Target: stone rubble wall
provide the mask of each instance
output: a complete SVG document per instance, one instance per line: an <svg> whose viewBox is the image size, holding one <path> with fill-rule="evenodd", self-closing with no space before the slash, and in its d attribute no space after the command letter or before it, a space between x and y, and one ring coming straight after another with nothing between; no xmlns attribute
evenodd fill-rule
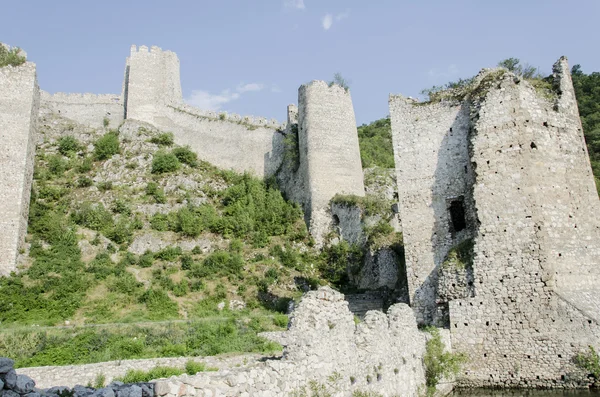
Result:
<svg viewBox="0 0 600 397"><path fill-rule="evenodd" d="M436 287L437 283L437 269L451 248L472 234L472 226L457 233L453 230L448 207L451 201L464 196L467 224L474 224L474 215L468 193L473 176L466 141L469 129L469 109L459 104L445 102L428 105L421 105L401 96L390 96L390 110L394 153L399 200L399 209L404 241L410 303L415 310L418 322L424 324L437 323Z"/></svg>
<svg viewBox="0 0 600 397"><path fill-rule="evenodd" d="M54 113L70 119L78 123L89 127L100 128L104 126L104 120L107 119L109 128L116 128L124 121L124 107L120 95L106 94L95 95L93 94L74 94L56 93L52 95L41 90L40 115Z"/></svg>
<svg viewBox="0 0 600 397"><path fill-rule="evenodd" d="M366 314L364 321L356 325L343 295L327 287L307 293L292 315L289 329L283 337L284 353L281 359L268 360L247 368L225 370L214 373L202 373L195 376L185 376L156 381L155 389L157 396L177 397L182 395L193 396L289 396L307 386L311 380L323 385L340 396L350 396L354 391L375 392L385 396L414 396L423 390L425 381L422 360L425 350L425 336L418 330L412 310L406 304L397 304L390 307L387 315L377 311L371 311Z"/></svg>
<svg viewBox="0 0 600 397"><path fill-rule="evenodd" d="M538 93L530 84L507 73L487 94L481 105L473 110L473 132L470 138L471 160L476 165L477 175L473 190L479 224L475 240L474 272L475 298L449 302L453 345L457 350L467 352L470 359L459 382L465 386L560 387L585 387L589 384L584 372L573 363L573 358L589 346L600 347L600 329L596 320L559 295L561 291L568 292L574 302L578 301L579 289L596 290L593 294L584 295L598 302L598 275L597 268L600 240L598 234L597 216L599 204L579 121L566 59L562 58L555 65L555 86L560 87L559 99L551 101Z"/></svg>
<svg viewBox="0 0 600 397"><path fill-rule="evenodd" d="M104 375L107 384L119 377L123 377L129 370L138 370L147 371L158 366L174 367L183 369L189 360L205 364L207 368L229 368L246 366L257 362L262 356L255 354L246 354L248 355L230 356L225 355L210 357L181 357L127 360L122 360L90 364L61 366L29 367L16 369L17 374L26 375L35 380L38 387L47 388L59 385L72 388L76 385L94 384L98 375Z"/></svg>
<svg viewBox="0 0 600 397"><path fill-rule="evenodd" d="M37 131L37 119L40 97L36 74L36 65L29 61L19 66L7 66L0 69L0 140L2 147L0 151L0 276L7 275L12 271L16 270L16 258L23 243L27 228L35 149L35 142Z"/></svg>

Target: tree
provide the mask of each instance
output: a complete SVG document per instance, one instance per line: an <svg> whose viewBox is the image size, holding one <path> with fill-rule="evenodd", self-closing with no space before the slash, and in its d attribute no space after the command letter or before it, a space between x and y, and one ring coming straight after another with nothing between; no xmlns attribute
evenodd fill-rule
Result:
<svg viewBox="0 0 600 397"><path fill-rule="evenodd" d="M541 78L538 68L532 66L528 64L520 64L520 60L516 58L511 57L503 60L498 63L498 66L505 68L510 71L526 79Z"/></svg>
<svg viewBox="0 0 600 397"><path fill-rule="evenodd" d="M349 90L349 81L344 78L338 71L334 75L333 81L329 82L329 86L337 85L343 88L347 91Z"/></svg>

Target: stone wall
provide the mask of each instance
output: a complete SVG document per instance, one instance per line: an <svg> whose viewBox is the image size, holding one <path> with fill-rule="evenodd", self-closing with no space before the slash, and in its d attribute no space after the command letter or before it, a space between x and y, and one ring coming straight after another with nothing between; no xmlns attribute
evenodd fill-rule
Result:
<svg viewBox="0 0 600 397"><path fill-rule="evenodd" d="M33 159L35 151L35 138L37 130L37 119L39 104L39 89L37 84L36 67L33 63L27 62L18 67L9 66L0 68L0 140L2 147L0 154L0 275L6 275L15 269L16 258L23 243L27 228L28 214L33 171Z"/></svg>
<svg viewBox="0 0 600 397"><path fill-rule="evenodd" d="M473 176L466 143L469 127L469 108L455 103L440 103L424 106L400 96L390 96L390 108L399 200L399 209L404 241L409 294L411 306L416 310L418 322L430 324L442 322L436 301L437 268L444 259L451 247L471 236L474 222L471 202L468 193ZM451 210L453 203L460 203L464 211L465 226L461 229L452 223Z"/></svg>
<svg viewBox="0 0 600 397"><path fill-rule="evenodd" d="M277 339L285 345L283 358L267 360L250 367L181 377L156 382L155 389L157 395L172 397L183 395L210 396L290 396L308 386L312 380L336 395L350 395L355 391L375 392L385 396L414 396L424 389L424 372L422 361L425 349L425 336L419 332L411 309L405 303L391 306L387 315L377 311L368 312L363 322L356 325L343 295L325 287L318 290L307 293L292 315L289 331L284 336Z"/></svg>
<svg viewBox="0 0 600 397"><path fill-rule="evenodd" d="M201 110L183 103L180 80L180 67L177 55L170 51L164 51L154 45L150 50L145 46L132 46L130 55L127 59L124 86L125 110L126 118L150 123L160 130L173 132L177 144L188 145L198 154L200 159L210 162L216 166L241 172L251 172L260 177L273 176L281 164L283 151L282 136L278 131L283 128L277 121L260 118Z"/></svg>
<svg viewBox="0 0 600 397"><path fill-rule="evenodd" d="M44 91L41 91L40 115L51 113L58 114L64 117L71 119L80 124L95 128L99 128L104 126L104 119L108 120L108 127L112 128L116 128L124 121L124 109L123 102L120 95L106 94L94 95L96 94L74 94L56 93L52 95Z"/></svg>
<svg viewBox="0 0 600 397"><path fill-rule="evenodd" d="M415 301L419 293L411 293L411 303L423 320L433 322L443 317L450 327L453 349L468 354L468 361L458 380L461 386L526 387L584 387L588 385L586 374L575 365L573 359L590 345L598 347L600 343L597 309L600 305L600 285L596 268L600 251L597 218L599 202L586 149L566 59L562 58L554 65L554 89L535 88L528 82L504 70L484 70L476 79L471 91L463 102L418 104L393 96L390 102L401 211L407 257L408 288L429 290L423 305ZM457 248L460 238L451 238L455 213L444 203L458 195L462 196L465 228L463 239L473 238L472 249L464 259L462 274L458 267L440 268L451 247ZM449 312L431 316L432 309L442 312L447 307ZM406 142L412 136L421 136L416 142ZM435 280L441 273L444 280ZM424 159L433 153L431 161Z"/></svg>
<svg viewBox="0 0 600 397"><path fill-rule="evenodd" d="M307 196L305 211L310 218L309 229L319 244L331 226L331 215L329 209L329 201L337 194L352 194L364 197L364 183L355 117L350 93L338 85L329 86L325 81L314 81L299 88L298 109L299 177L306 181L305 187Z"/></svg>
<svg viewBox="0 0 600 397"><path fill-rule="evenodd" d="M30 377L36 381L37 388L48 388L56 386L62 386L71 388L77 385L94 384L98 376L104 376L106 384L110 383L116 378L123 377L130 370L136 370L147 371L158 366L165 366L183 369L189 360L205 364L208 369L222 369L245 366L256 363L262 356L255 354L248 354L236 356L190 357L156 358L150 359L122 360L90 364L77 365L17 368L16 372Z"/></svg>
<svg viewBox="0 0 600 397"><path fill-rule="evenodd" d="M507 73L474 110L471 141L471 161L476 165L477 175L473 190L479 224L475 239L474 254L475 298L450 302L450 313L453 344L457 349L467 352L471 359L461 382L466 385L522 386L526 387L587 386L587 381L573 363L574 356L591 345L598 347L600 343L600 331L596 318L588 316L576 306L586 296L598 305L600 288L597 271L599 240L597 218L599 204L580 124L566 59L562 58L554 65L555 87L559 87L558 98L551 102L527 83ZM568 301L560 295L563 291L573 300Z"/></svg>

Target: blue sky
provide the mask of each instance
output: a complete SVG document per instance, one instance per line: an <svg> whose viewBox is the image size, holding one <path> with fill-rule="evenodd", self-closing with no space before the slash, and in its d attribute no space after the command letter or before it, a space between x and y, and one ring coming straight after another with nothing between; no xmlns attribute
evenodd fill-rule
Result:
<svg viewBox="0 0 600 397"><path fill-rule="evenodd" d="M401 0L199 0L195 1L111 0L94 1L78 0L11 1L2 6L3 20L0 26L0 41L22 47L38 67L38 77L41 88L50 92L120 93L125 61L131 44L157 46L177 52L180 59L183 94L188 102L204 107L284 120L286 105L297 102L297 86L314 79L330 80L337 71L349 80L358 124L366 123L388 115L387 102L389 92L417 96L423 88L476 74L480 68L493 66L501 59L515 56L549 74L553 62L562 55L568 56L571 65L581 64L584 72L600 71L599 31L600 1L508 0L405 1Z"/></svg>

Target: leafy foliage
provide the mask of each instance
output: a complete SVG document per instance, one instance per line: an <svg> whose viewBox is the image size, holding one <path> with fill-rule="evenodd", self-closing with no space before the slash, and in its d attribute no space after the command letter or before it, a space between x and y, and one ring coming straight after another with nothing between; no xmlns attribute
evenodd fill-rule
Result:
<svg viewBox="0 0 600 397"><path fill-rule="evenodd" d="M379 167L386 168L394 168L395 164L394 160L390 117L371 122L368 126L364 124L358 128L358 133L361 157L362 164L363 168Z"/></svg>
<svg viewBox="0 0 600 397"><path fill-rule="evenodd" d="M152 163L151 172L154 174L159 174L171 172L178 170L180 167L180 162L176 155L170 152L162 151L158 151L154 155Z"/></svg>
<svg viewBox="0 0 600 397"><path fill-rule="evenodd" d="M190 149L188 145L184 147L180 147L173 149L172 153L174 154L181 163L189 165L191 167L196 167L198 164L197 154Z"/></svg>
<svg viewBox="0 0 600 397"><path fill-rule="evenodd" d="M173 133L169 132L165 132L167 133L160 133L154 136L150 139L150 142L156 144L160 146L172 146L174 143L174 137Z"/></svg>
<svg viewBox="0 0 600 397"><path fill-rule="evenodd" d="M0 44L0 67L4 67L9 65L14 66L19 66L26 62L26 57L22 56L18 47L14 47L9 50L4 45Z"/></svg>
<svg viewBox="0 0 600 397"><path fill-rule="evenodd" d="M600 358L593 346L589 346L587 351L579 354L575 357L575 362L577 366L589 372L596 380L600 379Z"/></svg>
<svg viewBox="0 0 600 397"><path fill-rule="evenodd" d="M94 156L96 160L105 160L111 157L119 152L120 148L119 140L117 131L111 130L96 141L94 145Z"/></svg>
<svg viewBox="0 0 600 397"><path fill-rule="evenodd" d="M462 354L449 352L444 350L444 346L438 329L433 327L424 330L432 334L426 344L426 352L424 358L425 372L427 391L427 395L434 395L436 386L441 379L457 375L460 370L462 364L466 362L466 357Z"/></svg>
<svg viewBox="0 0 600 397"><path fill-rule="evenodd" d="M347 91L349 90L349 81L342 76L340 72L336 72L333 79L329 84L330 87L334 85L337 85L343 88Z"/></svg>
<svg viewBox="0 0 600 397"><path fill-rule="evenodd" d="M575 65L572 69L572 78L574 86L583 128L593 172L596 182L597 187L600 187L600 72L594 72L586 75L582 70L580 65Z"/></svg>
<svg viewBox="0 0 600 397"><path fill-rule="evenodd" d="M70 154L75 153L81 149L81 146L77 139L71 136L64 136L58 139L58 149L61 154L65 156L69 156Z"/></svg>

